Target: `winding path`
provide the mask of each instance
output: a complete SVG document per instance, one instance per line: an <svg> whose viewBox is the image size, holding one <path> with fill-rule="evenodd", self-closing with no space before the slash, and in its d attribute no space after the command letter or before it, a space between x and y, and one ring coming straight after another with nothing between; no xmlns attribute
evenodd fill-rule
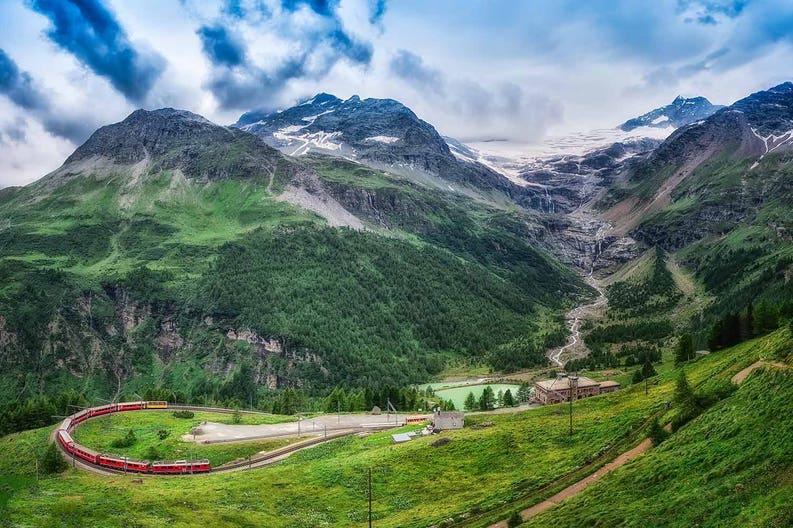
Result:
<svg viewBox="0 0 793 528"><path fill-rule="evenodd" d="M525 521L551 508L586 489L590 485L598 481L604 476L615 469L626 464L652 448L652 441L647 437L635 447L621 454L590 475L578 481L552 496L520 512L521 518ZM731 379L734 384L741 384L753 370L764 366L771 366L784 369L790 368L784 363L759 360L735 374ZM507 528L508 524L505 519L489 526L488 528ZM666 432L671 432L671 423L663 427Z"/></svg>

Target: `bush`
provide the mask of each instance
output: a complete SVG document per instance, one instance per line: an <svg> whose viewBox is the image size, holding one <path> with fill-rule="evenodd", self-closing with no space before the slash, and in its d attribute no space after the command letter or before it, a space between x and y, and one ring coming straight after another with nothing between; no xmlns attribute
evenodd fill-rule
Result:
<svg viewBox="0 0 793 528"><path fill-rule="evenodd" d="M157 434L158 434L158 438L161 440L165 440L170 434L170 431L165 429L160 429Z"/></svg>
<svg viewBox="0 0 793 528"><path fill-rule="evenodd" d="M41 467L44 474L55 474L64 471L68 466L55 443L51 443L48 447L43 457Z"/></svg>
<svg viewBox="0 0 793 528"><path fill-rule="evenodd" d="M662 428L657 419L652 422L650 427L649 436L654 446L657 446L663 442L670 434Z"/></svg>
<svg viewBox="0 0 793 528"><path fill-rule="evenodd" d="M111 442L111 446L115 448L125 448L134 445L137 440L136 436L133 430L131 428L124 437L115 439Z"/></svg>
<svg viewBox="0 0 793 528"><path fill-rule="evenodd" d="M189 419L194 418L195 415L194 412L187 410L182 410L178 411L175 411L172 413L173 417L183 419Z"/></svg>
<svg viewBox="0 0 793 528"><path fill-rule="evenodd" d="M524 522L519 511L514 511L510 516L507 522L507 527L511 528L519 527L518 526Z"/></svg>

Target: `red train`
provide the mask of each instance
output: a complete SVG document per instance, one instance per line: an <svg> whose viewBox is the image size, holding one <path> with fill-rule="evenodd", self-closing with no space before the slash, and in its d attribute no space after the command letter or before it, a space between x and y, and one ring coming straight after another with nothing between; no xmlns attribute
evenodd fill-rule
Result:
<svg viewBox="0 0 793 528"><path fill-rule="evenodd" d="M114 403L98 407L85 409L68 417L63 421L56 434L58 443L71 455L82 459L93 464L123 471L157 474L187 474L208 472L212 469L208 460L184 461L148 461L112 456L96 452L75 442L70 433L77 426L90 418L116 412L150 409L167 409L167 402L150 402L140 401L131 402Z"/></svg>

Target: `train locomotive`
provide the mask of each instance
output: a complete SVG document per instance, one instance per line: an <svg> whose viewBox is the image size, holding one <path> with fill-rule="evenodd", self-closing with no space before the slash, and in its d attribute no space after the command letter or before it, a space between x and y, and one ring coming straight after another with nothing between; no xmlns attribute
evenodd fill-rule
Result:
<svg viewBox="0 0 793 528"><path fill-rule="evenodd" d="M78 457L92 464L120 471L165 475L203 473L211 471L211 466L208 460L153 461L139 460L123 457L117 457L96 452L79 444L72 438L71 433L78 425L91 418L117 412L151 409L168 409L168 403L163 401L141 401L133 402L112 403L107 405L82 410L64 419L56 433L56 439L66 452L74 457Z"/></svg>

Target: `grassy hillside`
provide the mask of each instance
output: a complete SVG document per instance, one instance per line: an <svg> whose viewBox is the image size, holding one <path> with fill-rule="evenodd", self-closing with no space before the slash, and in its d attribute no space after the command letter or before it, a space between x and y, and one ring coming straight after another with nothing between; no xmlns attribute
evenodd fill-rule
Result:
<svg viewBox="0 0 793 528"><path fill-rule="evenodd" d="M43 479L38 485L17 489L13 482L31 483L32 465L22 458L43 450L46 429L8 436L0 453L0 468L8 494L5 519L8 526L40 525L77 526L191 526L198 522L255 526L363 526L365 522L367 467L374 467L374 511L378 526L427 526L471 512L485 524L491 509L494 521L503 515L502 500L514 504L537 502L541 488L595 460L612 446L617 453L635 444L645 433L639 428L653 412L663 412L663 402L671 399L676 373L664 374L646 397L638 387L605 396L592 398L576 403L574 436L567 436L567 406L553 406L512 415L479 416L468 423L494 422L490 427L443 433L452 443L433 448L434 437L393 446L389 433L340 440L296 454L278 465L253 472L171 479L146 479L139 485L124 477L103 478L69 470L61 476ZM771 516L786 491L783 483L765 479L766 464L754 464L765 445L780 472L790 462L784 442L771 447L776 438L763 428L773 426L767 415L775 408L784 411L793 389L788 375L755 374L744 387L681 429L658 450L658 456L691 458L683 483L692 489L677 505L695 510L705 507L694 503L694 487L710 491L709 482L735 486L727 470L741 470L742 493L768 503ZM772 360L787 357L793 341L786 330L714 354L687 366L688 377L697 390L709 392L761 356ZM624 522L630 525L646 524L647 504L616 504L606 497L604 501L583 503L590 509L607 508L624 512ZM649 477L648 486L658 486L658 493L665 493L659 483L680 473L659 473ZM641 496L646 488L624 480L624 493ZM739 518L725 497L722 521ZM624 469L623 473L650 461L653 455ZM761 409L757 417L751 416L751 401ZM749 439L763 442L755 449L748 446ZM691 441L697 442L697 451L685 447ZM767 482L771 487L765 488L753 482ZM601 485L616 482L609 476ZM762 488L767 499L759 499Z"/></svg>
<svg viewBox="0 0 793 528"><path fill-rule="evenodd" d="M0 395L31 395L68 389L106 398L163 386L188 395L254 403L259 395L229 387L234 375L244 375L240 383L270 390L299 386L320 393L333 386L398 386L426 380L450 361L496 362L498 346L516 349L509 364L514 368L542 361L541 349L563 338L563 324L556 314L588 290L575 275L538 248L536 222L525 214L431 189L350 163L333 164L312 160L320 182L370 228L365 231L329 228L323 217L281 201L273 193L291 181L296 165L283 161L271 178L228 179L206 182L188 181L179 171L117 166L66 177L50 178L4 196L0 212L0 339L4 344Z"/></svg>
<svg viewBox="0 0 793 528"><path fill-rule="evenodd" d="M793 421L779 418L793 414L793 370L766 367L751 374L735 393L690 423L650 453L609 475L597 485L521 526L533 527L624 526L646 526L649 518L657 526L686 528L692 526L708 527L731 526L773 527L790 526L793 521L793 465L790 455L793 450Z"/></svg>

